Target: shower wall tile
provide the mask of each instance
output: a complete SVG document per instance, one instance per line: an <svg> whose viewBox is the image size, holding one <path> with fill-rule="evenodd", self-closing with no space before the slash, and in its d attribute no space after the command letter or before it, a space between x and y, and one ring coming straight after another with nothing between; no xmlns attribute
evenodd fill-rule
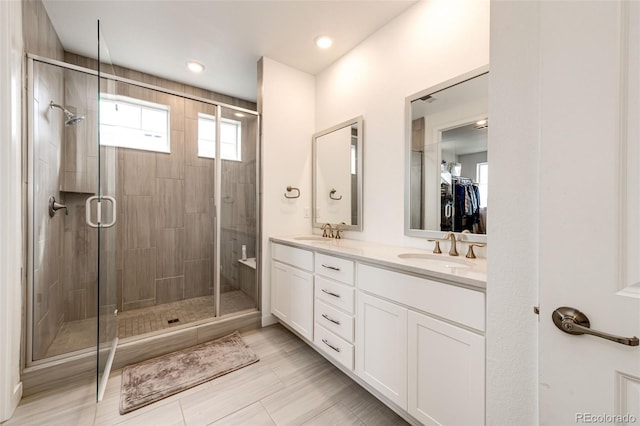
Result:
<svg viewBox="0 0 640 426"><path fill-rule="evenodd" d="M104 84L103 91L169 105L171 118L171 152L166 154L100 146L103 168L112 179L108 182L103 181L103 189L117 197L118 222L113 232L117 237L116 241L107 239L104 252L115 259L102 271L115 272L102 277L110 288L117 288L118 298L114 301L106 301L124 311L213 293L214 268L214 160L197 156L197 118L199 112L215 116L216 106L118 82ZM233 229L220 241L226 253L222 254L223 288L233 289L238 287L240 247L245 232L255 232L255 195L242 193L255 178L255 143L246 140L254 131L248 124L243 130L243 163L225 162L223 177L224 189L222 211L226 226ZM96 300L97 284L89 279L97 271L86 263L96 252L98 242L88 236L85 225L74 218L64 221L64 259L81 259L81 264L62 268L64 294L84 294L85 300ZM67 137L72 141L85 140L85 144L67 152L63 150L64 179L78 189L86 190L97 177L97 143L95 134L82 134L79 127ZM66 89L69 100L65 102L86 116L87 129L97 126L96 80L91 78L70 79ZM117 75L180 91L185 91L184 85L120 67L115 67ZM44 104L39 118L46 123L38 130L47 134L58 131L47 108ZM245 102L193 88L193 94L234 104ZM45 167L56 163L54 143L44 148ZM83 204L86 194L73 194L78 197L73 207L77 217L85 217ZM68 53L69 61L84 66L95 66L95 61ZM96 314L96 304L86 303L76 308L78 315L83 308L87 316ZM45 94L47 105L51 85L44 80ZM247 244L250 253L255 251L255 240ZM81 277L68 284L66 277ZM247 103L243 107L255 109L255 104ZM50 168L49 173L55 173L55 166ZM48 263L46 269L52 269L52 264ZM82 107L83 86L85 99Z"/></svg>
<svg viewBox="0 0 640 426"><path fill-rule="evenodd" d="M85 295L85 316L78 319L84 319L89 318L96 317L98 312L97 299L98 281L94 279L85 283L84 287ZM106 287L103 282L101 284L102 288ZM108 287L112 289L114 287Z"/></svg>
<svg viewBox="0 0 640 426"><path fill-rule="evenodd" d="M185 261L185 268L184 299L186 299L195 297L204 296L209 294L210 270L210 259L203 259L205 260Z"/></svg>
<svg viewBox="0 0 640 426"><path fill-rule="evenodd" d="M86 291L83 289L79 289L67 293L66 300L66 304L65 311L67 316L66 321L72 321L81 319L86 318L86 308L87 304Z"/></svg>
<svg viewBox="0 0 640 426"><path fill-rule="evenodd" d="M151 196L155 194L155 182L156 174L155 153L132 150L124 150L124 157L123 161L124 171L123 179L124 185L124 195L146 195Z"/></svg>
<svg viewBox="0 0 640 426"><path fill-rule="evenodd" d="M185 102L185 118L190 119L197 119L199 113L215 116L216 112L216 106L193 100L187 99Z"/></svg>
<svg viewBox="0 0 640 426"><path fill-rule="evenodd" d="M214 163L214 160L209 158L204 158L198 157L198 120L197 119L185 119L185 163L187 166L204 167L212 167Z"/></svg>
<svg viewBox="0 0 640 426"><path fill-rule="evenodd" d="M187 213L207 213L209 209L209 199L213 193L213 181L211 171L205 167L197 167L187 166L185 169L185 207Z"/></svg>
<svg viewBox="0 0 640 426"><path fill-rule="evenodd" d="M168 303L176 301L183 300L184 296L184 287L185 277L183 276L160 279L156 279L156 304Z"/></svg>
<svg viewBox="0 0 640 426"><path fill-rule="evenodd" d="M184 179L184 131L171 130L171 154L158 153L156 157L156 176L159 178Z"/></svg>
<svg viewBox="0 0 640 426"><path fill-rule="evenodd" d="M144 300L155 299L155 281L156 259L156 248L150 248L148 249L139 249L125 250L123 285L123 307L129 303Z"/></svg>
<svg viewBox="0 0 640 426"><path fill-rule="evenodd" d="M163 93L158 93L156 101L161 104L169 106L170 116L170 128L173 130L184 131L185 107L185 99L181 97Z"/></svg>
<svg viewBox="0 0 640 426"><path fill-rule="evenodd" d="M184 269L185 233L184 228L175 228L171 229L158 229L156 239L157 247L156 278L164 278L184 275Z"/></svg>
<svg viewBox="0 0 640 426"><path fill-rule="evenodd" d="M207 214L191 214L187 213L185 227L185 260L194 260L205 259L209 257L210 253L209 249L213 239L212 217Z"/></svg>
<svg viewBox="0 0 640 426"><path fill-rule="evenodd" d="M154 197L150 196L122 196L122 201L124 205L124 213L123 217L125 237L125 245L127 249L142 248L155 247L155 231L154 227L156 214L155 209L156 207Z"/></svg>
<svg viewBox="0 0 640 426"><path fill-rule="evenodd" d="M155 198L156 206L156 228L176 228L184 226L184 212L183 207L185 203L185 181L172 179L157 179L157 185L158 191Z"/></svg>

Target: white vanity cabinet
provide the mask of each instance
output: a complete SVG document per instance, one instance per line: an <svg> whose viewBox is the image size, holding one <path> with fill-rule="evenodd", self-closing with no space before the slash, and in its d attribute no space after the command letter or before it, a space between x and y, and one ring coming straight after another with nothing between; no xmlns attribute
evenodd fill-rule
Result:
<svg viewBox="0 0 640 426"><path fill-rule="evenodd" d="M271 275L272 291L271 296L272 313L286 324L309 340L313 341L313 302L314 296L313 267L313 252L279 244L272 244L272 262Z"/></svg>
<svg viewBox="0 0 640 426"><path fill-rule="evenodd" d="M304 238L272 238L272 312L284 324L305 338L320 353L399 414L412 422L427 425L483 425L485 420L485 318L486 260L482 259L467 262L464 268L449 267L447 262L433 262L429 268L420 266L419 256L415 258L400 256L408 250L349 240L317 243L317 239L309 238L306 244ZM428 260L431 253L423 253Z"/></svg>
<svg viewBox="0 0 640 426"><path fill-rule="evenodd" d="M348 369L353 371L354 365L354 339L355 329L354 306L354 271L355 265L354 261L319 253L315 254L315 295L314 310L315 328L314 345Z"/></svg>
<svg viewBox="0 0 640 426"><path fill-rule="evenodd" d="M408 311L408 412L425 425L479 425L484 423L484 359L485 345L483 336L417 312Z"/></svg>
<svg viewBox="0 0 640 426"><path fill-rule="evenodd" d="M359 377L403 409L407 411L407 318L408 310L398 305L364 293L358 295L357 372Z"/></svg>
<svg viewBox="0 0 640 426"><path fill-rule="evenodd" d="M484 314L484 293L367 265L358 264L357 375L425 425L478 425L484 423L484 367L485 363Z"/></svg>

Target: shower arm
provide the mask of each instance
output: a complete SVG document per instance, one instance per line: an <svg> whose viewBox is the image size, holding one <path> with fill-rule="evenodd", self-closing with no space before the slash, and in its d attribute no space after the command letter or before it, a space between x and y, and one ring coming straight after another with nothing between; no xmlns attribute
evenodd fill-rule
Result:
<svg viewBox="0 0 640 426"><path fill-rule="evenodd" d="M50 101L50 109L57 108L63 111L67 117L67 119L71 119L75 115L62 106L53 102L54 101Z"/></svg>

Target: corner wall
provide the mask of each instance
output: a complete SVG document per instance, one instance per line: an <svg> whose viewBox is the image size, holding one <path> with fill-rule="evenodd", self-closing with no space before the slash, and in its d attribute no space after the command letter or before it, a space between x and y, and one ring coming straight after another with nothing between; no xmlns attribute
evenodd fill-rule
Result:
<svg viewBox="0 0 640 426"><path fill-rule="evenodd" d="M432 0L417 3L375 33L327 69L316 76L316 103L315 130L319 131L335 124L359 115L364 115L364 148L363 233L347 232L348 238L398 245L427 248L429 243L424 240L404 236L404 203L405 97L489 63L489 1L464 1Z"/></svg>
<svg viewBox="0 0 640 426"><path fill-rule="evenodd" d="M21 169L22 129L22 71L23 61L22 6L20 2L4 1L0 3L0 141L0 200L11 200L0 211L0 303L0 381L0 423L10 418L22 395L22 384L20 380L22 282L22 238Z"/></svg>
<svg viewBox="0 0 640 426"><path fill-rule="evenodd" d="M262 202L261 218L262 224L262 259L267 260L271 258L269 236L278 235L309 234L311 229L311 217L305 218L305 208L311 208L311 138L314 131L314 77L308 74L264 57L258 62L258 110L261 114L262 168L261 198ZM276 321L270 313L270 266L263 264L261 269L262 273L262 325L268 325ZM284 196L287 186L292 186L300 189L300 198L288 199Z"/></svg>
<svg viewBox="0 0 640 426"><path fill-rule="evenodd" d="M538 316L533 313L533 307L538 304L539 235L540 151L539 128L541 98L539 76L540 63L539 18L539 2L508 2L497 0L491 2L491 62L489 108L491 118L489 145L491 176L489 203L492 209L488 227L487 349L486 392L488 426L538 424Z"/></svg>

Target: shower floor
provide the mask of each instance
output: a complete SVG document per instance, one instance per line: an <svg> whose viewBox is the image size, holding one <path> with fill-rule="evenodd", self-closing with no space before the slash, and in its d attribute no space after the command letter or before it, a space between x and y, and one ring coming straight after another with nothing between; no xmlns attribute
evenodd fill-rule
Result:
<svg viewBox="0 0 640 426"><path fill-rule="evenodd" d="M205 296L128 311L118 313L118 335L119 339L140 335L189 323L213 317L214 305L214 296ZM95 346L96 342L96 318L67 322L63 323L54 340L48 349L45 358ZM220 298L221 316L255 308L256 302L240 290L221 293ZM175 319L179 321L168 323Z"/></svg>

